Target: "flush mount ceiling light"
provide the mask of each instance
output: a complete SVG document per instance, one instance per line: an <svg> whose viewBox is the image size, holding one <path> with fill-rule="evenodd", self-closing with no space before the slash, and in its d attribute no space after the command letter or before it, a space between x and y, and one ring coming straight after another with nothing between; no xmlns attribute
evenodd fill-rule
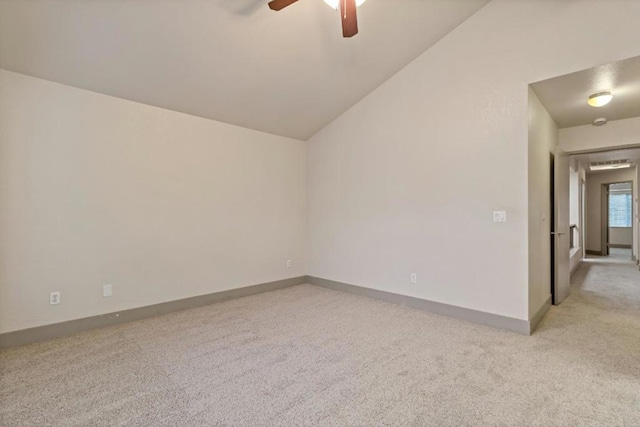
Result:
<svg viewBox="0 0 640 427"><path fill-rule="evenodd" d="M589 96L588 100L588 104L593 107L601 107L607 104L612 100L613 96L610 92L600 92Z"/></svg>
<svg viewBox="0 0 640 427"><path fill-rule="evenodd" d="M630 168L631 164L630 160L618 160L620 161L601 162L591 163L589 166L590 171L595 171L610 170L617 169Z"/></svg>
<svg viewBox="0 0 640 427"><path fill-rule="evenodd" d="M340 0L323 0L325 3L334 9L338 9L340 2ZM362 5L366 0L356 0L356 7L358 7Z"/></svg>

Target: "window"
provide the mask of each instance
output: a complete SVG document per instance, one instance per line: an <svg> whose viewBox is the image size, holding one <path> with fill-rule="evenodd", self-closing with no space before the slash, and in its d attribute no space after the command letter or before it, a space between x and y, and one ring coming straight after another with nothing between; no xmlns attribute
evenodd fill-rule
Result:
<svg viewBox="0 0 640 427"><path fill-rule="evenodd" d="M632 199L630 191L628 192L621 192L611 193L609 196L609 227L632 227Z"/></svg>

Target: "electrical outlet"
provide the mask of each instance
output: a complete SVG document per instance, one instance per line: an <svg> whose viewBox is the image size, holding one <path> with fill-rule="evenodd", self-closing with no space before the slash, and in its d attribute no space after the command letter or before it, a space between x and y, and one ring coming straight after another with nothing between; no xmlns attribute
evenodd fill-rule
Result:
<svg viewBox="0 0 640 427"><path fill-rule="evenodd" d="M417 283L417 275L416 273L412 273L410 276L410 282L413 283Z"/></svg>
<svg viewBox="0 0 640 427"><path fill-rule="evenodd" d="M286 267L289 268L293 267L292 266L292 261L291 259L287 259L286 263Z"/></svg>
<svg viewBox="0 0 640 427"><path fill-rule="evenodd" d="M103 297L111 297L113 293L112 284L105 284L107 285L103 285Z"/></svg>
<svg viewBox="0 0 640 427"><path fill-rule="evenodd" d="M51 292L50 295L50 305L52 305L59 304L61 299L61 295L59 291L55 291L57 292Z"/></svg>

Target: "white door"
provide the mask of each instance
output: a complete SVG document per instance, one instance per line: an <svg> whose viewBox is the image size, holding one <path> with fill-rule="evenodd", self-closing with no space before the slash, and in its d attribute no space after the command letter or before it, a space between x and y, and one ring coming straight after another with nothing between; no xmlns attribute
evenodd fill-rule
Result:
<svg viewBox="0 0 640 427"><path fill-rule="evenodd" d="M554 271L555 275L554 286L554 304L559 304L569 295L570 289L570 210L569 203L570 199L569 156L562 152L557 152L554 163L555 185L555 219L554 236L555 250Z"/></svg>

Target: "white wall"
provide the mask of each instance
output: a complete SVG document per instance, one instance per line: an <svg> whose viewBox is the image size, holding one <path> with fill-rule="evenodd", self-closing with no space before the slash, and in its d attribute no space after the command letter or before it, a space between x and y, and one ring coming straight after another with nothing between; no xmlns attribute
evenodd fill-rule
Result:
<svg viewBox="0 0 640 427"><path fill-rule="evenodd" d="M582 250L578 248L576 248L571 250L570 255L569 266L570 264L570 273L573 274L582 263L583 261L583 257Z"/></svg>
<svg viewBox="0 0 640 427"><path fill-rule="evenodd" d="M620 245L627 246L631 247L633 243L633 227L610 227L609 233L609 243L613 245Z"/></svg>
<svg viewBox="0 0 640 427"><path fill-rule="evenodd" d="M579 225L580 219L580 172L577 167L572 166L569 172L570 188L570 224L575 225Z"/></svg>
<svg viewBox="0 0 640 427"><path fill-rule="evenodd" d="M528 137L528 216L529 220L528 229L528 282L529 286L528 303L529 317L533 316L550 297L551 246L550 237L551 225L550 180L551 170L550 157L551 153L557 155L558 143L558 127L533 91L529 88L528 110L529 114Z"/></svg>
<svg viewBox="0 0 640 427"><path fill-rule="evenodd" d="M582 229L580 222L580 189L581 185L580 180L580 172L578 169L578 163L577 159L572 159L569 174L569 190L570 198L569 202L570 216L569 220L570 224L578 226L577 231L571 230L574 246L570 251L570 271L573 273L582 260L582 253L580 237L581 233L578 231Z"/></svg>
<svg viewBox="0 0 640 427"><path fill-rule="evenodd" d="M630 181L633 182L633 189L637 188L636 175L635 168L588 173L586 177L586 210L585 214L586 228L586 249L590 251L601 252L602 236L602 185L607 184Z"/></svg>
<svg viewBox="0 0 640 427"><path fill-rule="evenodd" d="M560 133L559 142L562 149L567 152L581 152L585 151L631 147L640 146L640 117L627 119L612 121L603 126L586 125L560 129Z"/></svg>
<svg viewBox="0 0 640 427"><path fill-rule="evenodd" d="M305 275L306 191L306 143L89 92L0 70L0 333L297 276ZM49 291L62 291L61 305L48 305ZM114 297L102 298L102 284L113 283ZM293 268L286 269L286 258L293 258Z"/></svg>
<svg viewBox="0 0 640 427"><path fill-rule="evenodd" d="M595 1L521 1L495 0L309 140L309 275L321 277L523 319L529 319L528 264L528 131L527 84L640 54L640 32L637 28L640 5L636 0ZM508 223L492 223L493 210L507 210ZM418 273L418 284L408 282L412 271ZM602 22L610 23L600 32Z"/></svg>
<svg viewBox="0 0 640 427"><path fill-rule="evenodd" d="M571 273L575 272L582 262L585 252L583 214L581 216L582 207L584 203L583 198L581 194L582 190L582 182L586 182L586 173L584 168L580 161L575 157L571 159L570 178L570 224L577 224L577 231L574 232L574 246L570 251L570 269Z"/></svg>

